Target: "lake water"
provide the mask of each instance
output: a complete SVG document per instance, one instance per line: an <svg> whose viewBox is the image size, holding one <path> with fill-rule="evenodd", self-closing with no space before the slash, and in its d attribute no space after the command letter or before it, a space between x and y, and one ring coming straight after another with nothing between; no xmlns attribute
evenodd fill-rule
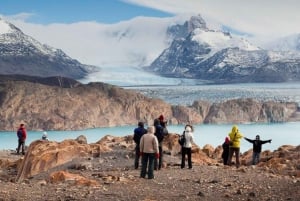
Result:
<svg viewBox="0 0 300 201"><path fill-rule="evenodd" d="M279 146L287 144L296 146L300 144L300 125L299 121L294 123L266 124L244 124L238 125L239 129L245 137L252 139L258 134L260 135L262 140L272 139L272 143L263 145L263 150L276 150ZM80 135L84 135L87 137L88 143L96 142L106 135L121 136L132 135L135 126L121 126L123 127L102 128L98 128L76 131L47 131L49 139L60 142L66 139L75 139ZM215 147L222 144L225 138L231 130L232 124L215 124L213 125L195 125L195 132L194 132L196 144L202 148L205 144L210 144ZM6 149L15 149L17 145L17 138L15 132L0 132L0 150ZM32 131L28 131L28 138L25 145L29 145L33 141L41 138L43 132ZM184 125L169 125L168 129L170 133L182 133ZM245 140L242 140L241 149L242 152L249 150L253 146Z"/></svg>

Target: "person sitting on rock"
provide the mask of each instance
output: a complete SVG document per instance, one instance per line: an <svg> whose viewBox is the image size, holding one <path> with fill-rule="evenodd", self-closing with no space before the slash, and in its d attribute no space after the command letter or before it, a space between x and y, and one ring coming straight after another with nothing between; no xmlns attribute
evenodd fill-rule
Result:
<svg viewBox="0 0 300 201"><path fill-rule="evenodd" d="M47 136L47 132L43 132L42 139L42 140L49 141L48 137Z"/></svg>
<svg viewBox="0 0 300 201"><path fill-rule="evenodd" d="M244 138L244 139L253 144L253 150L252 165L257 165L255 164L259 163L261 150L262 150L262 144L269 143L271 143L272 140L271 139L269 140L264 140L266 141L260 140L260 136L258 135L256 135L256 139L254 140L249 139L245 137Z"/></svg>
<svg viewBox="0 0 300 201"><path fill-rule="evenodd" d="M159 157L158 141L154 134L155 130L155 127L153 126L149 126L147 130L147 134L144 134L141 139L140 142L140 153L142 157L142 165L140 177L143 178L145 178L146 174L148 175L148 179L154 179L154 159L160 158ZM147 170L148 167L148 172Z"/></svg>
<svg viewBox="0 0 300 201"><path fill-rule="evenodd" d="M134 163L135 169L138 169L139 163L140 153L140 149L139 144L140 146L140 140L143 135L147 133L147 131L144 127L144 122L138 122L138 127L134 129L134 134L133 139L136 144L135 151L135 159Z"/></svg>

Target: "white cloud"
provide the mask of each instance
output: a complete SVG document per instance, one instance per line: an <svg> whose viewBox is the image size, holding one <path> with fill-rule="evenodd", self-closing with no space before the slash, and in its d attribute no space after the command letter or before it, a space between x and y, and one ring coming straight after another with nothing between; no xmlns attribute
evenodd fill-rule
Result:
<svg viewBox="0 0 300 201"><path fill-rule="evenodd" d="M261 40L284 36L295 33L300 33L300 25L299 27L300 15L299 11L300 5L300 1L296 0L253 0L249 1L235 0L123 0L125 1L137 5L149 7L174 14L191 13L200 13L208 23L208 26L215 27L221 24L228 26L236 30L253 35L253 37Z"/></svg>
<svg viewBox="0 0 300 201"><path fill-rule="evenodd" d="M56 48L60 48L70 56L77 59L83 63L100 66L136 66L148 64L161 53L161 52L167 45L164 37L166 25L175 19L167 18L162 19L156 18L146 18L140 17L114 24L102 24L95 22L81 22L70 24L54 24L44 25L29 23L25 20L33 14L22 13L14 16L5 16L14 24L27 34L41 42ZM249 1L233 0L122 0L125 2L133 4L152 8L178 15L189 14L187 15L200 13L207 23L208 27L216 29L224 25L238 31L252 36L251 41L268 42L265 40L269 40L279 37L295 33L300 33L300 15L298 11L300 7L300 1L296 0L253 0ZM136 55L142 55L138 60Z"/></svg>
<svg viewBox="0 0 300 201"><path fill-rule="evenodd" d="M165 36L167 25L171 19L147 18L139 17L131 20L122 22L115 24L102 24L95 22L81 22L70 24L54 24L44 25L28 23L21 20L9 20L15 25L21 29L26 34L31 36L41 42L56 48L60 48L70 56L78 60L83 63L100 66L136 66L148 64L161 53L162 50L167 47ZM141 55L137 61L137 55Z"/></svg>

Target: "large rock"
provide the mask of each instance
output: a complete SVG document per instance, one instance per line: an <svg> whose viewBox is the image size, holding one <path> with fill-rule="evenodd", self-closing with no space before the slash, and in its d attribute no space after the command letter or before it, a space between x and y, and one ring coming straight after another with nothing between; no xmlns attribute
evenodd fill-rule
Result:
<svg viewBox="0 0 300 201"><path fill-rule="evenodd" d="M92 154L92 149L89 145L85 144L81 144L74 140L66 140L60 143L51 141L52 142L38 140L31 143L28 149L23 161L20 166L18 170L17 179L15 180L20 181L24 179L35 175L41 172L43 172L67 163L77 158L86 157Z"/></svg>

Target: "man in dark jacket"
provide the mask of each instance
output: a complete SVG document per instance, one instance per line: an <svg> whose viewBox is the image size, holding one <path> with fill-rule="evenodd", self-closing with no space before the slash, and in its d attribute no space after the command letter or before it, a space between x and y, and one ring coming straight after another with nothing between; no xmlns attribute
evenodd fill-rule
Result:
<svg viewBox="0 0 300 201"><path fill-rule="evenodd" d="M251 143L253 144L253 154L252 165L256 165L259 161L260 159L260 155L262 148L262 144L264 144L268 142L271 143L272 140L271 139L269 140L264 140L266 141L260 140L260 136L258 135L256 135L256 139L254 140L249 139L245 137L245 141L246 140Z"/></svg>
<svg viewBox="0 0 300 201"><path fill-rule="evenodd" d="M140 140L143 135L147 133L147 131L144 127L144 123L142 122L138 122L138 127L134 129L134 134L133 139L136 144L135 151L135 161L134 163L135 169L138 169L139 164L140 152Z"/></svg>
<svg viewBox="0 0 300 201"><path fill-rule="evenodd" d="M154 169L156 170L160 170L162 166L163 156L163 152L162 148L163 140L165 136L164 131L164 129L160 123L160 121L159 119L155 119L154 121L155 133L154 133L157 138L159 145L159 159L155 159L154 164Z"/></svg>
<svg viewBox="0 0 300 201"><path fill-rule="evenodd" d="M20 126L17 132L18 141L17 154L19 154L20 150L21 146L22 148L22 154L25 155L25 142L27 135L25 128L25 125L24 124L20 124Z"/></svg>

